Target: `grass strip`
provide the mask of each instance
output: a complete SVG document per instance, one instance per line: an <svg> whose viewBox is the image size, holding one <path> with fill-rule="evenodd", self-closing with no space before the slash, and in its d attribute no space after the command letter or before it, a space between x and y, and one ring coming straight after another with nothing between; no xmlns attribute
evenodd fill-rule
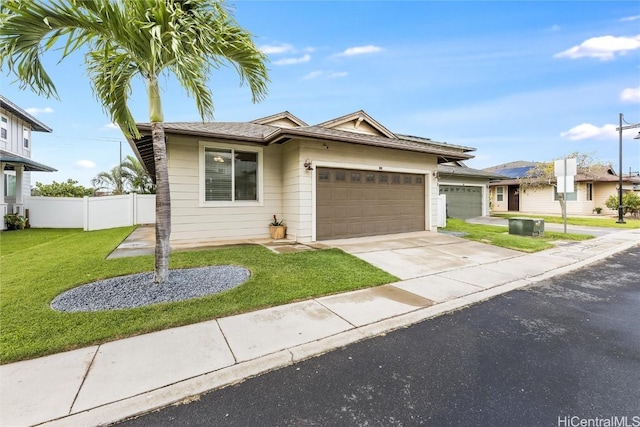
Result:
<svg viewBox="0 0 640 427"><path fill-rule="evenodd" d="M608 228L631 229L635 229L640 228L640 219L630 218L625 218L625 224L620 224L616 222L618 218L586 217L567 217L567 224L570 225ZM544 219L545 223L551 223L564 224L564 219L560 216L535 215L519 214L494 214L490 215L494 217L509 218L521 217L530 218L537 218Z"/></svg>
<svg viewBox="0 0 640 427"><path fill-rule="evenodd" d="M467 239L502 247L521 251L531 253L540 251L554 247L552 242L562 240L580 241L590 239L595 237L591 235L553 232L545 231L543 237L537 237L513 235L509 234L506 226L475 224L468 223L461 219L447 218L447 227L442 230L451 232L466 233L462 237Z"/></svg>

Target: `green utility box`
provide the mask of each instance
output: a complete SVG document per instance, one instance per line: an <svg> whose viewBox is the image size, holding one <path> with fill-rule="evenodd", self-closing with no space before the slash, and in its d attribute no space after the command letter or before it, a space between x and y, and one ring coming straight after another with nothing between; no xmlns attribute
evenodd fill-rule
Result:
<svg viewBox="0 0 640 427"><path fill-rule="evenodd" d="M508 222L509 226L509 234L527 236L542 236L544 232L544 220L539 218L510 218Z"/></svg>

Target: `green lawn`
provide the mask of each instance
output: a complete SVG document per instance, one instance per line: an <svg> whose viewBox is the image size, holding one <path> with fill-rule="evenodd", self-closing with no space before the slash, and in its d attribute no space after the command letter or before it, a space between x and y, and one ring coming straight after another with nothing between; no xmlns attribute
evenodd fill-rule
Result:
<svg viewBox="0 0 640 427"><path fill-rule="evenodd" d="M0 289L0 363L7 363L176 326L188 324L318 296L394 282L397 278L337 249L332 249L286 254L277 254L261 246L246 246L174 253L171 257L171 268L178 268L228 264L244 266L252 272L251 278L239 287L214 295L192 300L130 309L85 313L63 313L52 310L49 305L52 299L64 291L82 284L105 278L153 270L153 256L145 256L108 260L104 259L134 228L129 227L100 231L27 229L0 233L1 284Z"/></svg>
<svg viewBox="0 0 640 427"><path fill-rule="evenodd" d="M510 235L506 226L499 226L475 224L467 223L463 220L452 218L447 218L447 227L442 230L446 231L459 232L467 233L463 237L468 239L525 252L535 252L551 248L554 246L551 242L558 240L585 240L593 238L595 236L580 234L566 234L562 233L545 231L542 237L537 237Z"/></svg>
<svg viewBox="0 0 640 427"><path fill-rule="evenodd" d="M595 227L631 229L640 228L640 219L625 217L625 224L617 224L617 217L567 217L567 225L573 225ZM547 223L555 223L564 224L564 219L560 216L529 215L513 214L493 214L490 216L505 218L524 217L545 219L543 220Z"/></svg>

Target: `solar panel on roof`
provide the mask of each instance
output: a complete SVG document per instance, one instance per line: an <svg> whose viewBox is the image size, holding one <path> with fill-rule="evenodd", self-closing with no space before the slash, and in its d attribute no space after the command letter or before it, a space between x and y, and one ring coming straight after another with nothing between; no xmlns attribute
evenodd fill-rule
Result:
<svg viewBox="0 0 640 427"><path fill-rule="evenodd" d="M520 178L526 176L528 171L536 168L532 166L528 166L524 167L510 168L507 169L497 170L493 172L512 178Z"/></svg>

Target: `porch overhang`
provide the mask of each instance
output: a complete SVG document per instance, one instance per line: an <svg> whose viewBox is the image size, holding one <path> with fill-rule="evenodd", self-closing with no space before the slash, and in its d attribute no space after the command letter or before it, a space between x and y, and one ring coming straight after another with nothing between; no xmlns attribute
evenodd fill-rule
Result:
<svg viewBox="0 0 640 427"><path fill-rule="evenodd" d="M34 161L30 159L23 157L17 155L0 149L0 161L4 166L4 170L15 170L17 166L23 166L24 171L33 172L56 172L57 169Z"/></svg>

